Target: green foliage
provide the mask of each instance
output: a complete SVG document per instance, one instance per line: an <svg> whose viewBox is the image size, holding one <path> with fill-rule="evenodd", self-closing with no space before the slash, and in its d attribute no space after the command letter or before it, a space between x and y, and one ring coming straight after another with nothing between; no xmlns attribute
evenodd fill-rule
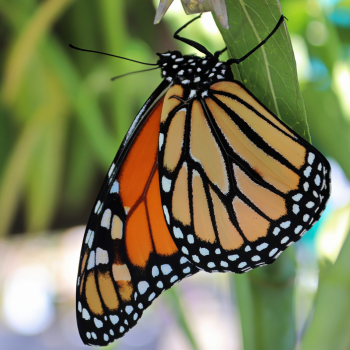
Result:
<svg viewBox="0 0 350 350"><path fill-rule="evenodd" d="M67 0L40 1L0 1L1 32L7 34L3 38L0 102L2 146L0 152L0 210L2 217L0 224L0 235L6 235L14 224L17 229L33 232L39 232L51 227L53 219L62 227L91 206L84 207L85 202L92 202L97 193L96 176L104 173L111 162L124 135L134 116L160 80L158 74L144 74L145 79L135 76L114 83L110 82L111 77L138 69L135 64L101 56L74 51L68 47L69 43L88 48L111 52L128 57L137 55L137 60L155 62L156 57L147 45L129 36L125 18L127 12L122 2L98 1L83 2ZM26 214L18 217L20 207L24 207Z"/></svg>

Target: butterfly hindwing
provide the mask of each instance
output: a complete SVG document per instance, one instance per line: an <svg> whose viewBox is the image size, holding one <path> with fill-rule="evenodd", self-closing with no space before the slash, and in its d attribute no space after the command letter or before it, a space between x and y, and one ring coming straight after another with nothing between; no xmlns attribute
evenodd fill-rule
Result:
<svg viewBox="0 0 350 350"><path fill-rule="evenodd" d="M273 262L287 246L297 241L319 218L329 197L329 163L315 148L300 137L270 112L238 82L224 81L212 85L207 91L186 90L178 86L171 87L164 100L174 100L172 108L162 120L160 132L164 137L159 154L159 167L162 202L169 229L177 245L193 264L207 271L231 271L239 273Z"/></svg>

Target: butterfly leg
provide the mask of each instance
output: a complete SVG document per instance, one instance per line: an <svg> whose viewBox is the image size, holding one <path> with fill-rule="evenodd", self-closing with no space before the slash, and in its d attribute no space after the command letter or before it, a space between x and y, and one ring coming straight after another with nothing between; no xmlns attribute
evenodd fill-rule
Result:
<svg viewBox="0 0 350 350"><path fill-rule="evenodd" d="M201 44L189 39L181 37L178 34L185 28L190 24L201 17L201 15L199 15L185 24L175 32L173 37L178 40L183 42L193 47L207 56L212 57L213 57L213 54L210 52L202 45Z"/></svg>
<svg viewBox="0 0 350 350"><path fill-rule="evenodd" d="M214 57L218 58L218 57L226 51L227 51L227 47L224 48L224 49L217 51L214 53Z"/></svg>

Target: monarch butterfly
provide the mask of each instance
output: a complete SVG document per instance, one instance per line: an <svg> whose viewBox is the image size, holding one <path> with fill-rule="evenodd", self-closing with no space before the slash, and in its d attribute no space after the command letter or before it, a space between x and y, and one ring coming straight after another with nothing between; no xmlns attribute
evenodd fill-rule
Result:
<svg viewBox="0 0 350 350"><path fill-rule="evenodd" d="M284 19L283 15L267 38L242 58L219 62L219 56L224 50L212 54L201 45L177 34L197 17L175 32L174 37L201 51L206 56L183 55L177 51L160 54L157 64L161 69L164 80L144 104L128 131L104 181L86 229L81 252L77 284L77 319L80 335L84 343L91 345L105 345L122 336L137 323L143 312L162 292L181 280L200 271L244 273L256 267L272 263L287 246L299 240L319 218L330 195L330 165L320 152L299 136L272 113L238 81L234 80L230 67L231 63L238 63L249 56L274 34Z"/></svg>

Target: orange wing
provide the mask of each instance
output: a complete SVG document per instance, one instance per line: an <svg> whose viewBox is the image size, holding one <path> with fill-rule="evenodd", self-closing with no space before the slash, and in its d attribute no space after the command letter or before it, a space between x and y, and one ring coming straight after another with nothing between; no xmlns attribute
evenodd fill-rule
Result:
<svg viewBox="0 0 350 350"><path fill-rule="evenodd" d="M161 120L160 136L163 141L159 153L159 167L162 203L169 230L177 246L194 265L209 272L220 271L245 272L253 268L273 262L287 246L297 241L320 218L330 194L330 166L324 156L271 113L237 81L223 81L197 91L175 85L168 90L164 104L172 108L163 113Z"/></svg>
<svg viewBox="0 0 350 350"><path fill-rule="evenodd" d="M169 232L164 219L160 195L158 168L158 137L163 101L162 97L134 128L133 134L128 134L122 150L117 156L110 169L92 215L88 224L83 244L79 269L77 291L77 315L79 332L84 343L92 345L105 345L122 336L137 323L143 312L160 293L185 277L198 271L178 250Z"/></svg>

